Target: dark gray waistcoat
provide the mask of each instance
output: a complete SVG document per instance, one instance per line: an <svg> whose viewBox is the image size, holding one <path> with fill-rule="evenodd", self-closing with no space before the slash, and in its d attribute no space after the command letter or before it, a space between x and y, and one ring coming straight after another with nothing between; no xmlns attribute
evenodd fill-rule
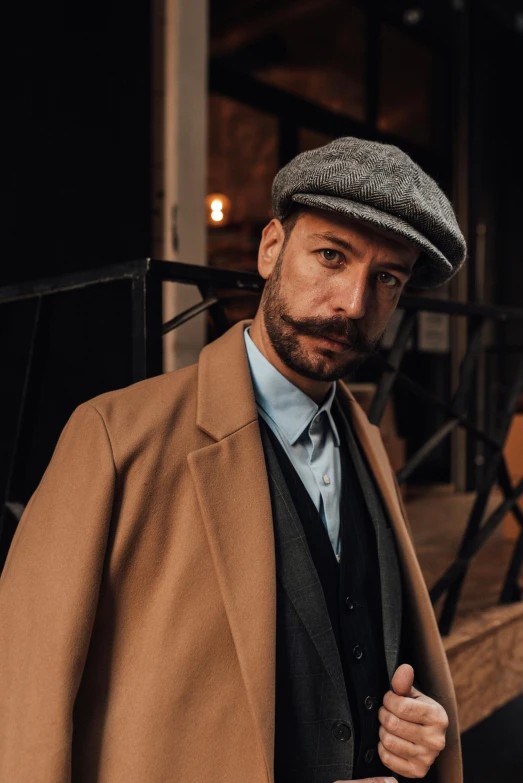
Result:
<svg viewBox="0 0 523 783"><path fill-rule="evenodd" d="M339 568L319 515L283 450L265 423L259 420L268 473L275 533L277 588L276 733L275 742L275 783L332 783L337 780L386 774L375 751L377 743L377 710L397 663L401 629L401 583L393 537L381 498L360 448L336 400L334 412L344 446L342 453L343 483L340 517L343 554ZM363 595L363 585L355 584L353 563L361 574L369 573L369 566L376 567L376 590ZM349 608L354 596L344 595L347 586L360 595L355 611ZM354 538L354 530L363 532L365 523L373 534ZM367 695L376 700L371 707Z"/></svg>

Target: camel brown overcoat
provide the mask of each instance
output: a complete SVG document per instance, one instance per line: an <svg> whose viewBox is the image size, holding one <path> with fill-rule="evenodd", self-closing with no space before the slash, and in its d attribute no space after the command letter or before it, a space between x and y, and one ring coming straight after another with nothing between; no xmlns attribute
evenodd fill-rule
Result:
<svg viewBox="0 0 523 783"><path fill-rule="evenodd" d="M64 428L49 466L18 527L0 583L0 782L6 783L268 783L273 780L275 673L275 559L270 497L255 404L243 338L244 320L203 350L198 364L102 395L78 407ZM450 719L446 746L436 763L438 783L462 783L460 746L455 699L449 669L424 581L416 558L392 472L379 435L341 382L337 394L358 436L376 478L394 528L405 587L405 611L410 615L415 668L428 693L444 705Z"/></svg>

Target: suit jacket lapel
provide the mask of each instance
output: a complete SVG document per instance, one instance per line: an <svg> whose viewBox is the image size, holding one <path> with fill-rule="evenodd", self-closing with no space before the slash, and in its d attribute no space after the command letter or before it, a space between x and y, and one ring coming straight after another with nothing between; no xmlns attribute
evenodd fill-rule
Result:
<svg viewBox="0 0 523 783"><path fill-rule="evenodd" d="M219 339L204 348L200 356L199 369L197 425L216 441L188 455L188 464L194 484L243 678L265 756L268 780L273 780L274 738L275 628L276 606L274 540L270 499L264 456L257 419L257 413L243 340L243 327L246 322L240 322Z"/></svg>
<svg viewBox="0 0 523 783"><path fill-rule="evenodd" d="M272 445L262 426L261 431L262 442L264 446L273 506L273 515L277 569L277 577L283 586L297 613L313 642L326 670L337 688L345 690L344 676L337 646L321 584L309 550L305 534Z"/></svg>
<svg viewBox="0 0 523 783"><path fill-rule="evenodd" d="M393 534L388 522L385 509L376 491L376 487L363 458L348 421L352 423L381 489L382 469L376 470L375 444L369 442L367 428L371 426L366 420L362 423L357 414L357 407L352 404L347 412L347 401L352 401L352 397L342 386L342 393L338 393L337 402L345 412L343 419L346 439L365 499L376 533L381 585L383 626L385 653L388 674L390 680L396 669L401 638L402 592L401 579ZM379 443L382 438L378 432Z"/></svg>

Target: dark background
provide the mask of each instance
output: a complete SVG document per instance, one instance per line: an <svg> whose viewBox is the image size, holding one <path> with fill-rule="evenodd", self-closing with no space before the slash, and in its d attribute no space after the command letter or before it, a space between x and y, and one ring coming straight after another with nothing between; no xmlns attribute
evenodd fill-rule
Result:
<svg viewBox="0 0 523 783"><path fill-rule="evenodd" d="M521 306L523 289L523 161L522 146L523 6L513 0L462 2L299 2L295 0L211 0L210 17L208 190L231 193L232 215L225 229L209 229L208 264L253 270L259 230L270 217L269 185L278 168L298 152L347 133L399 144L430 172L452 198L460 186L468 203L469 280L467 297L501 305ZM144 2L38 3L31 0L3 8L1 232L0 287L152 255L152 98L151 3ZM44 299L18 463L15 467L13 495L24 504L40 479L62 426L76 405L95 394L130 383L130 305L128 283L118 283ZM465 735L467 783L523 780L516 727L522 726L521 699ZM15 427L13 412L21 395L34 302L0 305L0 469L5 471ZM450 392L450 356L418 353L415 345L404 366L420 381L445 398ZM405 397L396 398L399 427L411 454L439 423L437 416ZM487 369L487 397L492 408L513 366L511 359L495 356ZM415 478L418 482L449 481L449 445L443 445ZM514 323L493 334L497 345L523 346L522 325ZM478 282L477 235L479 225L487 226L485 278ZM235 315L245 318L250 305ZM484 761L487 745L493 761ZM361 379L373 378L369 369Z"/></svg>
<svg viewBox="0 0 523 783"><path fill-rule="evenodd" d="M523 289L523 239L521 231L523 160L521 153L523 40L516 2L365 2L330 0L305 3L213 0L210 5L208 190L230 193L233 210L227 227L210 229L206 264L254 270L260 229L270 217L270 184L277 168L298 152L347 133L399 144L427 169L451 197L465 189L468 209L468 299L477 300L476 241L478 225L486 225L486 272L479 298L490 303L519 306ZM44 6L31 1L25 5L11 3L4 15L3 128L1 193L2 215L0 285L100 267L110 263L152 255L152 98L151 3L110 0L83 5L52 2ZM26 475L21 480L21 498L26 501L49 458L56 436L74 406L92 395L130 382L128 288L123 284L44 300L33 384L41 387ZM27 325L31 304L0 306L1 360L10 383L1 385L2 428L9 433L13 397L17 399L26 359ZM441 421L413 398L396 397L398 425L411 455ZM450 355L420 353L414 348L404 365L421 382L447 399L450 391ZM449 482L450 458L448 441L440 446L412 479L417 482ZM513 367L511 358L492 357L485 389L492 410ZM513 323L494 334L496 343L523 345L522 323ZM251 316L255 302L233 310L231 318ZM373 380L372 369L364 369L359 380Z"/></svg>

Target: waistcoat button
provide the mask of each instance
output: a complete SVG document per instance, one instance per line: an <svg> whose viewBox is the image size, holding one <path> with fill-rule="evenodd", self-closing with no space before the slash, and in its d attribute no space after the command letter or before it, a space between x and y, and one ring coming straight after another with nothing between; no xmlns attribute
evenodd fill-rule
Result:
<svg viewBox="0 0 523 783"><path fill-rule="evenodd" d="M340 741L347 741L351 738L352 732L351 727L347 724L343 722L335 722L332 727L332 734L334 738Z"/></svg>
<svg viewBox="0 0 523 783"><path fill-rule="evenodd" d="M353 655L357 660L361 660L363 656L363 651L361 647L362 646L356 645L353 649L352 651Z"/></svg>
<svg viewBox="0 0 523 783"><path fill-rule="evenodd" d="M366 763L370 763L372 762L374 758L375 752L373 749L368 749L365 753L364 759Z"/></svg>
<svg viewBox="0 0 523 783"><path fill-rule="evenodd" d="M374 697L368 695L365 699L364 703L365 707L369 711L373 709L375 705L375 701Z"/></svg>
<svg viewBox="0 0 523 783"><path fill-rule="evenodd" d="M350 596L346 596L345 604L347 611L351 611L355 608L355 604Z"/></svg>

